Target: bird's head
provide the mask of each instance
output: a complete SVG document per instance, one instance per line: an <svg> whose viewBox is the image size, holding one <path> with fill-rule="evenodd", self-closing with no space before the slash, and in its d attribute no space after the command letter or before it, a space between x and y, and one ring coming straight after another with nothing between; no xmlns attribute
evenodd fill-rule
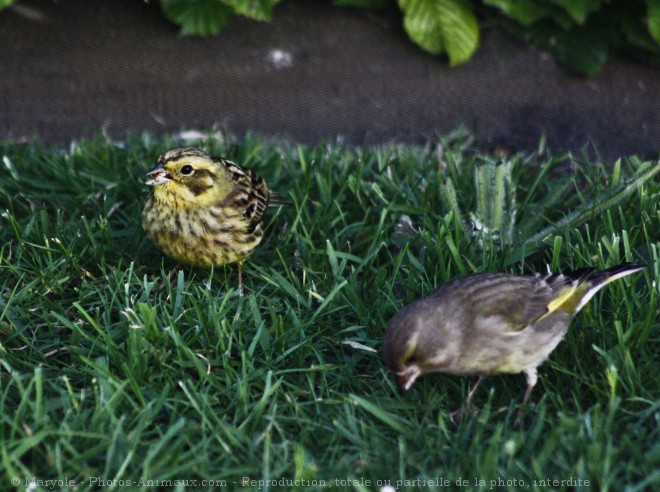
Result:
<svg viewBox="0 0 660 492"><path fill-rule="evenodd" d="M392 373L401 393L405 394L422 372L418 351L418 342L421 330L421 325L415 317L410 315L410 306L400 311L389 321L384 335L382 347L382 354L384 361Z"/></svg>
<svg viewBox="0 0 660 492"><path fill-rule="evenodd" d="M419 330L407 319L402 319L397 314L388 324L383 341L382 352L383 358L393 375L401 393L405 394L417 378L422 374L422 370L419 359L417 341L419 337Z"/></svg>
<svg viewBox="0 0 660 492"><path fill-rule="evenodd" d="M419 376L433 372L447 372L455 358L456 349L455 344L451 343L440 313L436 311L432 304L425 299L408 305L392 317L388 324L383 338L382 355L386 364L394 375L398 388L402 394L406 393Z"/></svg>
<svg viewBox="0 0 660 492"><path fill-rule="evenodd" d="M147 173L150 177L146 184L154 187L154 195L172 195L184 201L195 203L202 206L207 202L220 200L231 192L233 184L226 166L219 160L213 158L203 151L195 148L175 148L167 151L158 158L157 165Z"/></svg>

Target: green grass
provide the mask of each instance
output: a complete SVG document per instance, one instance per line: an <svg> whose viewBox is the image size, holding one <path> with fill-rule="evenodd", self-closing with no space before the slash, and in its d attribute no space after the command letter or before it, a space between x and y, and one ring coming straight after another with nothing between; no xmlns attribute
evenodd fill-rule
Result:
<svg viewBox="0 0 660 492"><path fill-rule="evenodd" d="M398 490L450 490L458 479L468 480L470 490L515 490L522 480L532 491L573 489L540 480L590 480L589 490L648 490L660 484L659 282L660 226L658 164L633 157L605 165L570 155L550 155L540 144L538 152L500 160L479 153L469 137L459 134L440 139L426 149L396 145L356 148L327 143L312 148L248 137L241 141L206 142L203 147L256 169L292 206L268 211L266 239L245 265L245 297L236 296L236 267L180 271L176 285L159 286L173 264L143 237L139 217L146 190L144 174L163 150L179 142L136 136L121 144L99 138L60 150L33 144L0 144L0 482L5 490L16 476L24 490L26 477L43 481L41 486L85 490L126 480L144 481L141 490L183 490L211 479L237 490L244 480L300 480L298 486L251 483L240 490L378 490L379 482L407 480ZM453 425L447 414L461 403L475 379L436 375L423 376L405 397L400 397L378 354L385 323L402 306L425 295L450 278L476 271L527 272L588 267L605 268L623 261L649 262L653 268L605 287L576 318L566 338L539 371L540 379L520 427L513 426L525 385L523 375L487 378L474 400L482 409ZM489 211L485 193L500 208ZM470 219L488 226L476 233Z"/></svg>

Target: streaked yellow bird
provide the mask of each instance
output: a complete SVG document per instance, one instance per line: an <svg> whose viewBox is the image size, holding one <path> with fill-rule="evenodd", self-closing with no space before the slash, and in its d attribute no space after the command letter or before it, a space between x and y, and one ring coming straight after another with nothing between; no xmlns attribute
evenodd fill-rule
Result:
<svg viewBox="0 0 660 492"><path fill-rule="evenodd" d="M625 263L601 272L585 269L563 274L516 275L493 273L475 274L453 280L442 286L428 296L405 307L393 316L387 326L382 345L382 354L385 362L394 375L400 391L404 394L420 375L436 372L457 375L475 375L480 376L465 401L467 406L485 375L525 373L527 383L522 404L527 403L537 380L537 369L564 337L572 319L597 291L612 281L644 269L648 266Z"/></svg>
<svg viewBox="0 0 660 492"><path fill-rule="evenodd" d="M274 196L261 176L221 157L212 157L201 149L188 147L168 150L158 158L157 165L147 174L151 177L146 184L152 187L145 203L142 215L142 225L148 237L167 255L181 263L201 267L220 266L233 263L238 264L238 278L239 290L242 294L242 264L262 240L264 215L268 206L282 204L277 200L271 200Z"/></svg>

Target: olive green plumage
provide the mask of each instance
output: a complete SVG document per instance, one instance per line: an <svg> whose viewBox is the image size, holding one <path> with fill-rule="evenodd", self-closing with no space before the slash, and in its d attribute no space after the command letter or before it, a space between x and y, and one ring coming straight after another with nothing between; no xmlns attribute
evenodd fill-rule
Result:
<svg viewBox="0 0 660 492"><path fill-rule="evenodd" d="M528 383L523 402L527 401L537 378L537 368L551 353L566 334L571 319L593 296L600 288L614 280L647 268L641 265L623 264L605 271L581 270L565 274L527 275L522 276L494 273L475 274L453 280L439 288L428 296L401 309L388 323L382 347L384 361L393 373L402 392L407 391L418 376L427 373L438 372L456 375L484 375L525 372ZM481 377L468 397L468 403L480 381Z"/></svg>

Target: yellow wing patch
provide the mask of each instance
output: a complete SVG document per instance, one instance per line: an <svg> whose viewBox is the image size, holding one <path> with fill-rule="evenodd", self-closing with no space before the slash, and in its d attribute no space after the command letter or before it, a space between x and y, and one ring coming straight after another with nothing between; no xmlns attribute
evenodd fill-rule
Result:
<svg viewBox="0 0 660 492"><path fill-rule="evenodd" d="M537 323L543 320L559 310L563 311L570 315L574 314L581 300L589 286L587 283L576 282L558 295L558 296L548 303L547 312L535 320L534 323Z"/></svg>

